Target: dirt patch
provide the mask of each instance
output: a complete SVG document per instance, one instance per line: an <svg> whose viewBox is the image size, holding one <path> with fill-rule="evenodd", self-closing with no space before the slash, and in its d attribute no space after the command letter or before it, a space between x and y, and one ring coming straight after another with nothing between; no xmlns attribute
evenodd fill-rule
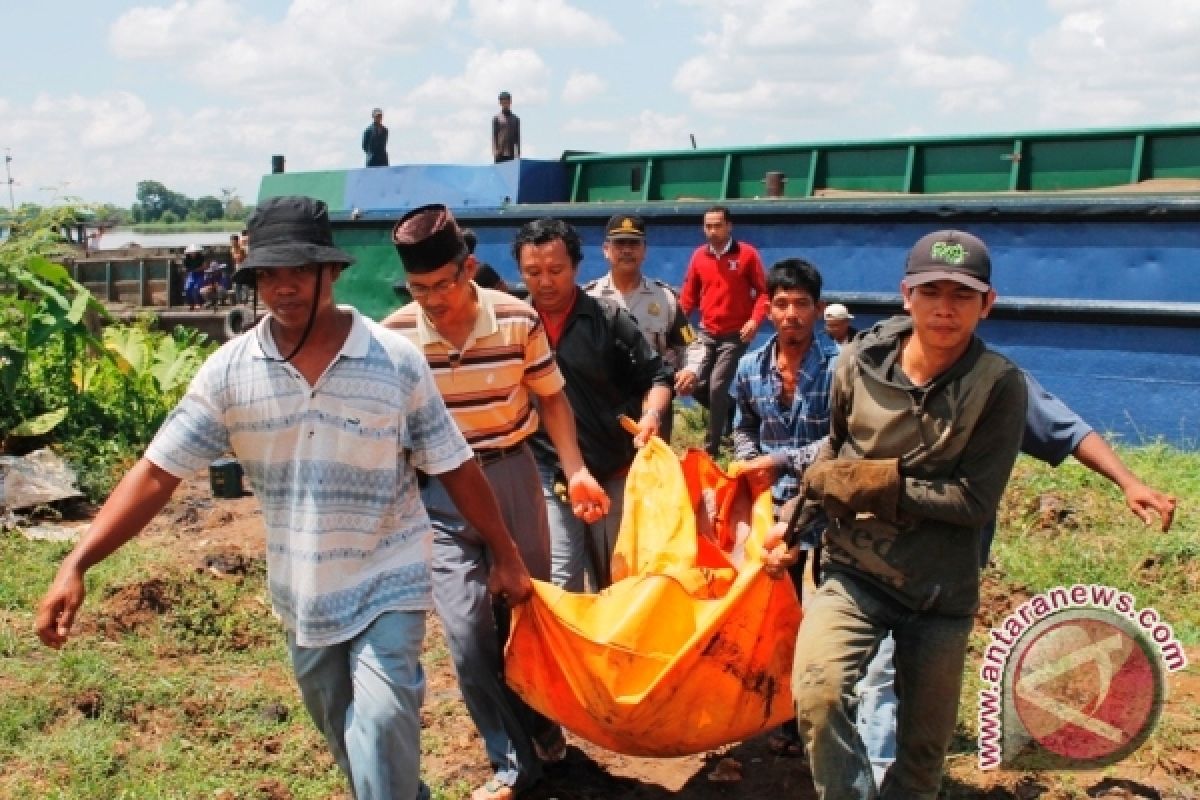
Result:
<svg viewBox="0 0 1200 800"><path fill-rule="evenodd" d="M255 797L264 800L292 800L293 796L290 790L280 781L272 779L260 781L255 788Z"/></svg>
<svg viewBox="0 0 1200 800"><path fill-rule="evenodd" d="M86 718L91 719L98 719L102 713L104 704L102 695L97 689L89 689L80 693L73 698L72 704L76 710Z"/></svg>
<svg viewBox="0 0 1200 800"><path fill-rule="evenodd" d="M983 573L980 591L980 607L976 615L976 626L986 631L1000 626L1005 618L1034 595L1028 587L1004 580L990 569Z"/></svg>
<svg viewBox="0 0 1200 800"><path fill-rule="evenodd" d="M620 798L632 800L756 798L806 800L816 797L805 761L772 754L764 737L696 755L669 759L637 758L614 753L568 734L569 751L564 761L547 767L546 781L522 795L523 800L594 800ZM1162 726L1171 730L1169 736L1156 734L1142 750L1104 773L1042 774L980 770L971 744L962 742L948 761L943 798L1050 799L1071 797L1196 798L1200 780L1200 676L1194 667L1169 677L1169 693ZM182 570L193 569L210 575L212 580L238 580L261 566L264 544L261 516L254 497L223 500L211 498L206 479L186 482L140 540L143 546L169 549ZM426 647L427 699L421 713L423 732L422 772L426 780L444 787L447 797L455 798L486 781L490 774L483 745L463 705L438 621L431 615ZM159 578L116 590L102 605L102 616L129 631L170 610L170 593ZM1028 588L1008 582L991 569L985 572L977 630L992 628L1033 595ZM284 692L296 692L287 669L224 676L233 684L267 680ZM290 798L283 781L262 781L239 797ZM137 740L162 734L167 721L148 714L137 727ZM273 760L284 743L268 737L244 757ZM215 666L202 656L195 656L195 669L212 671ZM730 759L719 772L739 780L709 780L724 759ZM281 708L263 706L264 719L277 720ZM1148 578L1165 565L1154 563L1145 565ZM1200 650L1188 652L1192 664L1200 664ZM264 597L242 600L265 604ZM195 718L202 717L203 708L195 707Z"/></svg>
<svg viewBox="0 0 1200 800"><path fill-rule="evenodd" d="M707 753L670 759L643 759L616 754L569 735L568 759L548 768L546 779L531 796L537 798L560 798L564 800L599 800L603 798L629 798L633 800L655 800L679 796L701 800L736 797L784 797L805 800L816 797L807 765L800 759L780 757L770 753L764 737Z"/></svg>
<svg viewBox="0 0 1200 800"><path fill-rule="evenodd" d="M1057 530L1061 527L1072 528L1079 528L1076 516L1076 510L1068 505L1068 501L1060 494L1048 492L1038 496L1033 509L1038 527L1047 531Z"/></svg>
<svg viewBox="0 0 1200 800"><path fill-rule="evenodd" d="M107 635L112 636L119 633L128 633L148 624L173 607L173 602L168 582L159 578L153 578L148 580L116 588L102 603L100 615L102 620L101 625Z"/></svg>

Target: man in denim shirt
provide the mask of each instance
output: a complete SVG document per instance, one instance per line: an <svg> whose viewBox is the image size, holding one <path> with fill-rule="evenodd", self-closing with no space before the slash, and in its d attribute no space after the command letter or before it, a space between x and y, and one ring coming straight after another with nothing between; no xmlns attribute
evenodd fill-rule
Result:
<svg viewBox="0 0 1200 800"><path fill-rule="evenodd" d="M815 456L820 443L829 434L829 394L838 345L815 329L820 312L821 275L813 265L799 258L777 262L767 273L768 315L777 333L766 344L740 358L731 391L735 405L733 473L748 475L756 495L770 487L776 518L783 504L797 495L799 478ZM768 747L777 755L802 756L804 747L793 719L769 738ZM803 578L803 564L789 571L799 593Z"/></svg>
<svg viewBox="0 0 1200 800"><path fill-rule="evenodd" d="M736 410L734 428L735 471L746 475L762 489L770 484L776 515L783 504L797 494L799 476L815 456L817 445L829 432L829 393L838 346L829 337L815 332L822 279L814 265L796 257L776 263L767 274L768 315L777 332L768 342L740 359L731 391Z"/></svg>

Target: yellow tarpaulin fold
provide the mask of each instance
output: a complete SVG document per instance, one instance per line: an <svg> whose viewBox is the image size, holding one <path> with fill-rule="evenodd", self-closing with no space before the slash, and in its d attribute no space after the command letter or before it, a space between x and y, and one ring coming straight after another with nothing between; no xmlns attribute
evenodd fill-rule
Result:
<svg viewBox="0 0 1200 800"><path fill-rule="evenodd" d="M754 736L794 716L789 683L794 644L802 613L790 579L772 580L761 570L762 544L772 520L769 493L752 500L745 481L728 477L702 451L691 451L682 461L657 437L636 456L627 479L624 514L613 563L613 586L596 595L570 593L538 581L532 600L516 609L506 659L507 682L532 706L581 737L621 754L662 757L695 753Z"/></svg>

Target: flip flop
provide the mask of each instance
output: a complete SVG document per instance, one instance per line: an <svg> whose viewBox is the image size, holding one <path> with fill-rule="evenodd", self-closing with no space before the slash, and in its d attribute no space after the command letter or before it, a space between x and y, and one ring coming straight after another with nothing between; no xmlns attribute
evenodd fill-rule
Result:
<svg viewBox="0 0 1200 800"><path fill-rule="evenodd" d="M538 758L545 763L550 764L560 763L567 758L567 743L563 734L561 727L556 727L553 732L554 736L553 741L548 744L544 744L536 738L532 739L535 752Z"/></svg>
<svg viewBox="0 0 1200 800"><path fill-rule="evenodd" d="M805 749L802 741L791 737L780 734L773 734L768 737L767 744L768 749L773 755L792 758L801 758L805 756Z"/></svg>
<svg viewBox="0 0 1200 800"><path fill-rule="evenodd" d="M515 800L516 794L512 786L505 784L498 779L494 777L482 786L475 789L471 795L471 800Z"/></svg>

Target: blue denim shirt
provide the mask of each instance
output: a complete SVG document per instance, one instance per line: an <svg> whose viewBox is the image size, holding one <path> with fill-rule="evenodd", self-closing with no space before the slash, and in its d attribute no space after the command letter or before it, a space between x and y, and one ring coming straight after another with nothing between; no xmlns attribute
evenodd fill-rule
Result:
<svg viewBox="0 0 1200 800"><path fill-rule="evenodd" d="M737 460L746 460L769 454L780 471L772 490L776 514L782 505L797 494L800 476L816 455L820 441L828 435L830 421L829 398L838 346L824 334L815 333L797 379L796 391L789 407L782 402L783 378L776 366L777 336L772 336L763 346L748 353L740 360L730 392L736 404L734 427L734 455Z"/></svg>

